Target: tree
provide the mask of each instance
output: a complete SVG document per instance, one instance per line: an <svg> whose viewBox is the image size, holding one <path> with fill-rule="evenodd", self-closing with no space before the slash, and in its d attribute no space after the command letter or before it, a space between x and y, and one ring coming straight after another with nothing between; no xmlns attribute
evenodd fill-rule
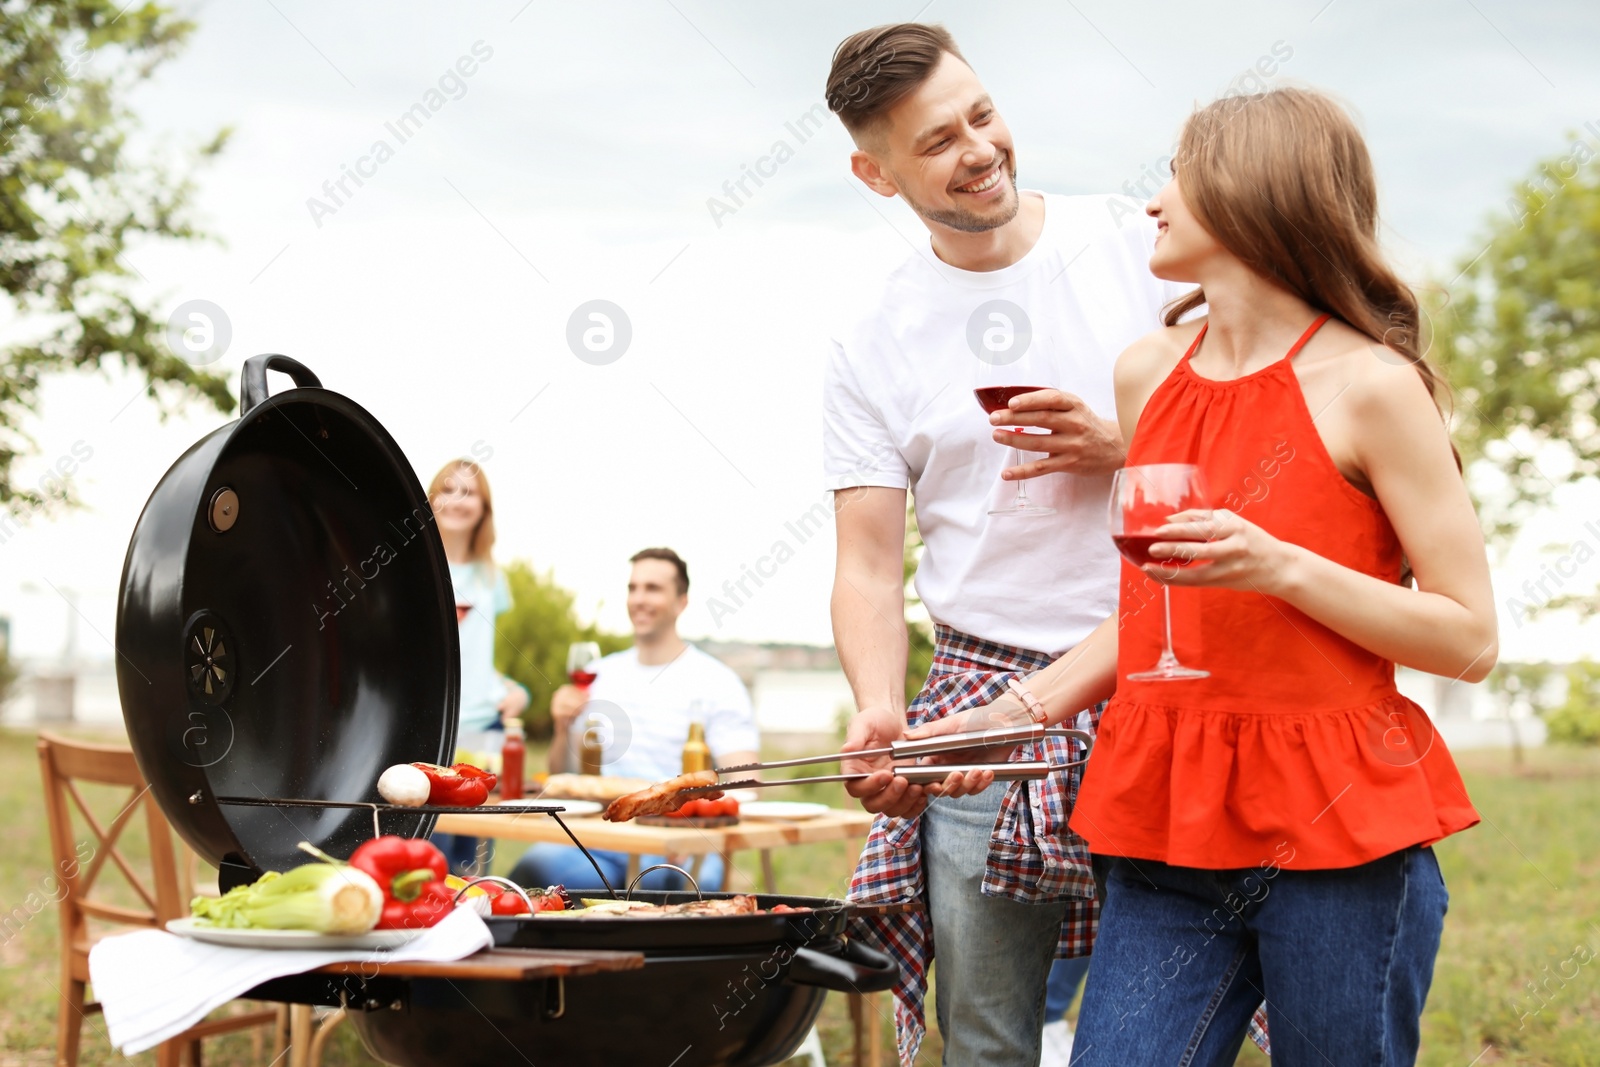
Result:
<svg viewBox="0 0 1600 1067"><path fill-rule="evenodd" d="M1567 684L1566 700L1546 713L1550 741L1560 743L1600 746L1600 664L1586 660L1567 666L1564 672Z"/></svg>
<svg viewBox="0 0 1600 1067"><path fill-rule="evenodd" d="M1480 502L1492 535L1503 544L1531 510L1549 503L1557 485L1593 478L1600 472L1600 431L1595 408L1600 382L1600 165L1588 140L1577 137L1567 154L1542 161L1507 201L1506 211L1491 220L1487 246L1472 259L1463 261L1449 301L1434 301L1432 354L1455 389L1453 433L1466 464L1503 475L1504 487Z"/></svg>
<svg viewBox="0 0 1600 1067"><path fill-rule="evenodd" d="M20 677L20 670L3 643L0 643L0 707L4 706L11 698L16 684Z"/></svg>
<svg viewBox="0 0 1600 1067"><path fill-rule="evenodd" d="M931 626L925 619L913 617L912 609L922 603L916 595L913 583L923 544L916 521L914 502L908 500L903 570L907 637L908 641L905 684L907 705L913 701L922 688L931 668L935 645Z"/></svg>
<svg viewBox="0 0 1600 1067"><path fill-rule="evenodd" d="M223 378L176 357L164 344L165 321L130 290L138 274L125 253L139 239L195 239L200 235L186 216L192 186L158 164L130 159L124 144L136 120L121 102L131 89L176 53L194 25L154 2L120 11L114 0L38 0L8 4L0 21L0 62L5 66L0 109L0 283L22 322L40 325L34 339L0 350L0 503L14 508L45 506L50 494L15 484L14 463L35 449L24 423L37 412L41 377L55 371L101 369L114 360L139 373L164 416L195 397L203 398L223 412L235 403ZM228 130L197 150L198 159L221 151Z"/></svg>
<svg viewBox="0 0 1600 1067"><path fill-rule="evenodd" d="M593 625L582 625L576 616L574 594L558 585L550 572L540 574L526 561L514 561L504 568L514 606L496 619L496 669L528 689L531 700L525 715L527 726L535 735L544 736L550 732L550 698L556 688L566 682L566 658L568 646L575 641L598 641L603 655L631 646L631 637L605 633Z"/></svg>

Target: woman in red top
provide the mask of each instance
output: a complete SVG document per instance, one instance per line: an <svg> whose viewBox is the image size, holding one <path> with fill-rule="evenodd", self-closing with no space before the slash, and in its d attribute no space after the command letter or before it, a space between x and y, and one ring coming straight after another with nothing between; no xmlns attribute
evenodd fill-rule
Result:
<svg viewBox="0 0 1600 1067"><path fill-rule="evenodd" d="M1055 723L1112 694L1070 823L1089 843L1106 888L1073 1064L1233 1064L1254 1008L1265 1001L1275 1064L1412 1064L1447 900L1430 844L1479 821L1451 759L1424 713L1394 688L1395 663L1468 682L1482 680L1497 659L1497 629L1484 544L1435 396L1441 385L1422 357L1417 299L1384 262L1378 246L1375 181L1363 138L1337 103L1309 90L1279 90L1213 102L1185 123L1170 182L1146 207L1160 228L1150 266L1155 275L1200 286L1168 312L1166 329L1139 340L1116 363L1118 414L1128 446L1127 464L1192 463L1202 468L1217 510L1173 515L1150 555L1193 565L1124 566L1118 616L1026 684ZM1176 658L1210 676L1176 681L1127 681L1156 662L1162 648L1161 582L1170 587ZM1012 697L917 733L916 737L1027 717ZM952 775L943 791L958 794L988 786L989 774Z"/></svg>

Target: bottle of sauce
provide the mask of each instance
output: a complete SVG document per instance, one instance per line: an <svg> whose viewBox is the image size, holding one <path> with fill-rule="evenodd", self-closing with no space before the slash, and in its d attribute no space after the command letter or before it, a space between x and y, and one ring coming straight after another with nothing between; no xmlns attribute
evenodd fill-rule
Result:
<svg viewBox="0 0 1600 1067"><path fill-rule="evenodd" d="M590 715L580 739L580 773L587 775L600 775L603 760L602 723L598 715Z"/></svg>
<svg viewBox="0 0 1600 1067"><path fill-rule="evenodd" d="M706 741L703 721L693 720L690 725L688 738L682 752L682 771L688 773L713 769L712 753Z"/></svg>
<svg viewBox="0 0 1600 1067"><path fill-rule="evenodd" d="M524 726L519 716L505 719L505 739L501 752L501 767L498 786L500 799L505 800L518 800L524 797L524 777L525 755Z"/></svg>

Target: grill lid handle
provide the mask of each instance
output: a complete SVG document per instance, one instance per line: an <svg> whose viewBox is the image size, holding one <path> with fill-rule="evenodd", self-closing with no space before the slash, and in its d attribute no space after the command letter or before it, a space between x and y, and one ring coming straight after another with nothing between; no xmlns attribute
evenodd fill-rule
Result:
<svg viewBox="0 0 1600 1067"><path fill-rule="evenodd" d="M251 357L245 361L242 373L240 411L241 418L268 398L267 372L272 369L289 375L297 387L321 387L320 379L308 368L297 360L282 354L264 354Z"/></svg>

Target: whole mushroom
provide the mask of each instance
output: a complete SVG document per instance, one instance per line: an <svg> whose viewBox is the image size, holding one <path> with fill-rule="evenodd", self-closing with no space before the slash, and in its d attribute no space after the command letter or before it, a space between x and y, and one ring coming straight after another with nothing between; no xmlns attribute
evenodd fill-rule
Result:
<svg viewBox="0 0 1600 1067"><path fill-rule="evenodd" d="M420 807L427 803L430 792L430 783L426 773L409 764L397 764L386 769L378 780L377 788L381 796L391 804L409 807Z"/></svg>

